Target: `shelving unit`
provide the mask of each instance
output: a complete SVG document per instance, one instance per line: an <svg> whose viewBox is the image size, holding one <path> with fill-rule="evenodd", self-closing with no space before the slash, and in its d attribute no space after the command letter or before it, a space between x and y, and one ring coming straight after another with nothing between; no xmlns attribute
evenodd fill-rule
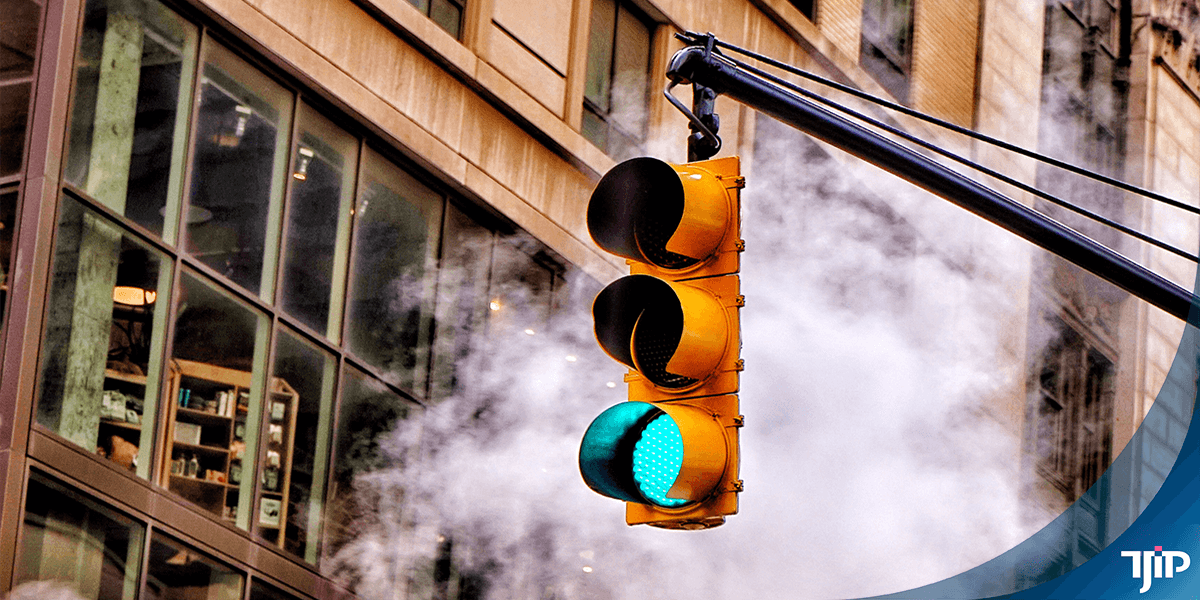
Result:
<svg viewBox="0 0 1200 600"><path fill-rule="evenodd" d="M284 547L287 521L289 514L289 500L291 465L293 455L298 394L285 380L275 378L272 383L269 399L264 410L264 425L262 471L263 475L258 481L259 501L257 520L260 535L280 548Z"/></svg>
<svg viewBox="0 0 1200 600"><path fill-rule="evenodd" d="M233 522L241 486L230 478L230 470L240 465L240 455L235 434L235 423L244 421L249 401L250 373L203 363L177 359L172 362L178 373L168 390L168 413L165 436L169 450L163 454L162 484L201 507Z"/></svg>
<svg viewBox="0 0 1200 600"><path fill-rule="evenodd" d="M243 470L251 373L193 361L177 359L171 362L175 372L167 392L169 397L165 436L168 449L163 455L163 485L199 506L232 522L236 520L243 479L254 475ZM258 511L253 520L263 538L283 548L288 511L290 477L298 394L285 380L273 378L263 412L259 460L261 476L255 484Z"/></svg>

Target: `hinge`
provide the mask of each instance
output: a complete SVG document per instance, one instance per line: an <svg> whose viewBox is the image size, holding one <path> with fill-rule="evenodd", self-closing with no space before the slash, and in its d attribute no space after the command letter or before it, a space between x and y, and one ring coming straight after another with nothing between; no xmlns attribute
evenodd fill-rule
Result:
<svg viewBox="0 0 1200 600"><path fill-rule="evenodd" d="M734 366L734 370L737 371L743 371L745 367L744 359L738 359Z"/></svg>
<svg viewBox="0 0 1200 600"><path fill-rule="evenodd" d="M745 251L745 239L740 239L735 242L734 246L736 251L740 252Z"/></svg>
<svg viewBox="0 0 1200 600"><path fill-rule="evenodd" d="M744 484L743 480L736 480L730 483L730 491L737 493L744 491Z"/></svg>
<svg viewBox="0 0 1200 600"><path fill-rule="evenodd" d="M735 299L734 305L738 307L745 307L745 299L744 295L738 295Z"/></svg>
<svg viewBox="0 0 1200 600"><path fill-rule="evenodd" d="M744 427L744 415L739 415L733 418L733 427Z"/></svg>

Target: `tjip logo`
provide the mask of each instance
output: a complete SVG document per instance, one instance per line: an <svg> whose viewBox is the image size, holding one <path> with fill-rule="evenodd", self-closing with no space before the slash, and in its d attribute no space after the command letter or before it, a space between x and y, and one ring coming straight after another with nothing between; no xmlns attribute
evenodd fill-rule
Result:
<svg viewBox="0 0 1200 600"><path fill-rule="evenodd" d="M1190 556L1184 551L1163 551L1162 546L1156 546L1154 551L1122 551L1120 556L1132 558L1132 577L1144 579L1139 593L1144 593L1150 589L1153 578L1173 578L1175 573L1187 570L1190 565Z"/></svg>

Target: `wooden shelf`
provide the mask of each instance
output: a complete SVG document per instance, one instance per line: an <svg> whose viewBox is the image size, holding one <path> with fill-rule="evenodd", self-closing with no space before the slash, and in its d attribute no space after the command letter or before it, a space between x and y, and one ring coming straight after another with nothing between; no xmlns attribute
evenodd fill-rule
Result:
<svg viewBox="0 0 1200 600"><path fill-rule="evenodd" d="M125 373L109 369L106 369L105 374L105 379L111 379L144 386L147 382L147 376Z"/></svg>
<svg viewBox="0 0 1200 600"><path fill-rule="evenodd" d="M100 421L101 425L134 431L140 431L142 427L138 424L132 423L125 421L120 421L102 418Z"/></svg>
<svg viewBox="0 0 1200 600"><path fill-rule="evenodd" d="M194 484L204 486L224 488L238 487L236 485L232 485L224 482L213 481L196 477L192 477L182 476L174 474L170 474L170 481L173 483L184 483L189 485Z"/></svg>
<svg viewBox="0 0 1200 600"><path fill-rule="evenodd" d="M176 449L198 452L227 455L231 452L230 448L217 446L191 444L175 440L174 445Z"/></svg>

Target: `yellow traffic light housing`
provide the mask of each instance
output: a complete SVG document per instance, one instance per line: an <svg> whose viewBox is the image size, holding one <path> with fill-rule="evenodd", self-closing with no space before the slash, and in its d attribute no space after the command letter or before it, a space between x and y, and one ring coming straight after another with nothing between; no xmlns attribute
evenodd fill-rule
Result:
<svg viewBox="0 0 1200 600"><path fill-rule="evenodd" d="M597 492L627 502L627 522L676 529L701 529L719 525L737 510L739 443L738 373L741 369L739 309L743 304L737 275L741 250L739 191L743 185L737 157L674 165L650 158L636 158L617 165L600 181L589 202L587 221L590 233L600 247L627 260L632 275L617 280L600 292L592 306L597 340L605 352L628 368L629 402L609 408L591 424L580 447L580 468L585 482Z"/></svg>

